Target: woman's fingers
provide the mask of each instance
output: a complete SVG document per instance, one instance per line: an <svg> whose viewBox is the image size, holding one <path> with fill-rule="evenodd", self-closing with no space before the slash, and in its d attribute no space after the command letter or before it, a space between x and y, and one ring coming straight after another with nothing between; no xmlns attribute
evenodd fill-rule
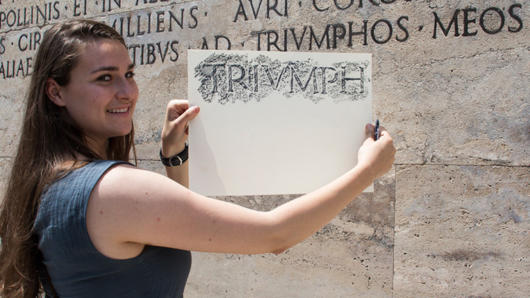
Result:
<svg viewBox="0 0 530 298"><path fill-rule="evenodd" d="M189 107L189 102L186 100L171 100L168 104L167 109L166 124L167 128L171 130L176 130L183 131L187 128L189 121L193 120L200 110L198 106Z"/></svg>
<svg viewBox="0 0 530 298"><path fill-rule="evenodd" d="M189 122L195 118L198 114L200 110L199 106L194 106L189 108L180 115L175 121L175 125L178 126L178 130L181 131L185 131L186 135L187 133L187 129Z"/></svg>
<svg viewBox="0 0 530 298"><path fill-rule="evenodd" d="M371 136L373 139L374 133L374 129L375 129L374 125L373 125L369 123L365 125L365 132L366 138L370 138Z"/></svg>
<svg viewBox="0 0 530 298"><path fill-rule="evenodd" d="M167 104L166 118L162 132L162 146L163 154L169 154L165 156L172 155L181 151L187 139L187 131L188 123L196 117L200 110L198 106L189 107L189 102L186 100L172 100Z"/></svg>
<svg viewBox="0 0 530 298"><path fill-rule="evenodd" d="M380 127L380 137L383 137L390 138L391 141L392 139L390 135L387 130L383 127Z"/></svg>
<svg viewBox="0 0 530 298"><path fill-rule="evenodd" d="M189 102L186 100L180 100L176 99L170 101L167 106L166 115L166 120L171 122L172 121L176 120L179 116L187 110L189 106Z"/></svg>
<svg viewBox="0 0 530 298"><path fill-rule="evenodd" d="M369 123L365 125L365 134L366 138L372 138L374 141L375 139L375 126L372 124ZM379 126L379 136L380 138L383 134L384 131L388 136L388 133L384 127L383 126Z"/></svg>

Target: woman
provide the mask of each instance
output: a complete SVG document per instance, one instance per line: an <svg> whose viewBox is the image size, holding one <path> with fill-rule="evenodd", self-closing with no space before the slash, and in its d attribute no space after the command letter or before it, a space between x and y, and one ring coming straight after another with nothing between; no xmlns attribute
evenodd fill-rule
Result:
<svg viewBox="0 0 530 298"><path fill-rule="evenodd" d="M373 126L367 125L367 138L358 153L358 164L351 170L328 185L267 212L255 211L226 202L208 198L188 190L186 154L187 125L199 112L198 107L188 107L187 101L171 101L168 105L162 136L161 156L180 156L184 164L166 167L168 177L139 169L128 163L130 150L134 153L132 117L138 95L138 89L134 80L134 68L123 40L112 28L94 21L78 20L56 25L47 31L38 51L27 100L27 107L19 146L1 211L0 228L2 247L0 254L0 297L35 297L43 288L49 296L72 297L168 297L182 296L191 261L189 250L212 252L254 254L271 252L279 253L304 239L321 228L376 178L388 171L393 163L395 150L390 135L383 129L379 141L372 140Z"/></svg>

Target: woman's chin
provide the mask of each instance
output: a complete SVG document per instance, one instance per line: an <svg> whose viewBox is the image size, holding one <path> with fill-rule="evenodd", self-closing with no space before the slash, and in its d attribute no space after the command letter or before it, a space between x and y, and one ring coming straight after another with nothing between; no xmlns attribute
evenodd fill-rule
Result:
<svg viewBox="0 0 530 298"><path fill-rule="evenodd" d="M122 127L115 133L114 137L122 137L131 134L133 127L132 123L128 125L126 125Z"/></svg>

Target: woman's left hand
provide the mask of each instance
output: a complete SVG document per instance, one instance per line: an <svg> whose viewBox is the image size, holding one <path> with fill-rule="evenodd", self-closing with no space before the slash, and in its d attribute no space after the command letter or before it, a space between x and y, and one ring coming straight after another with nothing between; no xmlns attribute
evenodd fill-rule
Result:
<svg viewBox="0 0 530 298"><path fill-rule="evenodd" d="M167 106L166 115L161 137L162 141L162 154L167 157L169 157L179 153L185 148L185 143L188 136L188 126L190 121L196 117L200 110L198 106L189 107L189 102L186 100L171 100Z"/></svg>

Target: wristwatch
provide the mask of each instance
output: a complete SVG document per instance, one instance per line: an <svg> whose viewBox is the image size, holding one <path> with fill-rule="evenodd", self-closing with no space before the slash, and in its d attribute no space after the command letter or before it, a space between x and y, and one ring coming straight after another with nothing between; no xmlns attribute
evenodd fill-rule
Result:
<svg viewBox="0 0 530 298"><path fill-rule="evenodd" d="M188 144L186 143L184 149L179 153L170 157L164 157L162 153L162 149L160 149L160 159L163 164L167 167L172 167L181 165L188 160Z"/></svg>

